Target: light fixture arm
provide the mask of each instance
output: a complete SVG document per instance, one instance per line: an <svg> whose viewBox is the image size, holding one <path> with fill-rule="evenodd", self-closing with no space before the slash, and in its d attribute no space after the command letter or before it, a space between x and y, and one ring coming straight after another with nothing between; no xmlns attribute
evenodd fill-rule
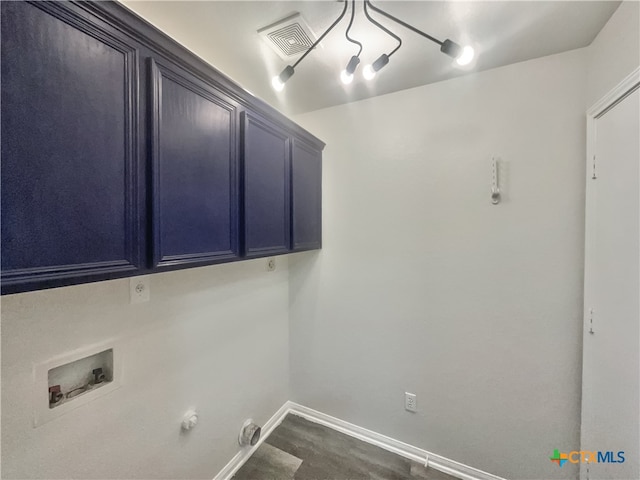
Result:
<svg viewBox="0 0 640 480"><path fill-rule="evenodd" d="M352 8L350 21L345 33L345 36L348 41L359 46L359 50L356 56L357 57L359 57L363 49L363 47L362 43L356 40L349 36L349 33L353 23L355 15L355 0L352 0ZM349 0L344 0L347 1Z"/></svg>
<svg viewBox="0 0 640 480"><path fill-rule="evenodd" d="M349 2L345 1L345 5L343 10L339 17L331 24L328 28L313 44L294 64L292 67L295 68L325 37L342 19L347 11L348 3Z"/></svg>
<svg viewBox="0 0 640 480"><path fill-rule="evenodd" d="M424 32L401 20L384 11L379 8L374 6L369 0L365 0L365 4L367 3L373 10L390 19L401 25L406 28L420 35L441 46L445 43L432 36Z"/></svg>
<svg viewBox="0 0 640 480"><path fill-rule="evenodd" d="M369 0L364 0L364 12L367 19L386 33L392 37L398 42L398 46L394 49L388 54L385 56L389 57L395 53L402 45L402 41L399 36L396 35L385 27L376 21L369 15L367 5L371 6ZM375 11L379 10L374 8Z"/></svg>

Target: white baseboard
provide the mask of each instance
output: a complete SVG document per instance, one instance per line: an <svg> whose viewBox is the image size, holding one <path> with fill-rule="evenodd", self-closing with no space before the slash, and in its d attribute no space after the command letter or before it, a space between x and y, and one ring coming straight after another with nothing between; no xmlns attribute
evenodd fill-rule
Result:
<svg viewBox="0 0 640 480"><path fill-rule="evenodd" d="M240 447L241 449L214 478L213 480L230 480L237 471L251 456L271 433L282 421L290 411L290 402L286 402L265 424L261 429L261 435L259 440L254 447Z"/></svg>
<svg viewBox="0 0 640 480"><path fill-rule="evenodd" d="M328 427L421 464L463 480L507 480L503 478L474 468L383 435L290 401L284 404L271 418L263 428L261 438L256 446L242 450L217 474L214 480L229 480L235 473L248 459L275 427L290 413L300 416L308 420Z"/></svg>
<svg viewBox="0 0 640 480"><path fill-rule="evenodd" d="M427 458L429 467L463 480L507 480L503 478L471 467L383 435L301 405L289 401L289 412L303 417L313 422L321 424L340 432L399 455L423 465L427 464Z"/></svg>

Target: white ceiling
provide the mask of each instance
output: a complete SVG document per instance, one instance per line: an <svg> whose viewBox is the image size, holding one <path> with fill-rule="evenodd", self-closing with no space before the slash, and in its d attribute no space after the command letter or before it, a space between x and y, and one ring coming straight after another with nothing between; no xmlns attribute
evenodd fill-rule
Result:
<svg viewBox="0 0 640 480"><path fill-rule="evenodd" d="M351 85L345 86L339 81L339 74L358 47L346 41L344 35L349 19L349 12L322 43L322 48L310 53L300 64L282 92L276 93L271 87L270 79L287 65L257 34L257 30L295 12L300 12L315 33L319 36L342 11L344 4L334 0L312 1L148 1L123 0L125 5L168 34L251 92L287 114L301 113L435 82L472 72L484 70L588 46L619 5L619 1L379 1L373 0L373 4L441 40L448 38L462 44L471 43L478 53L477 63L466 70L454 67L452 59L439 51L439 46L373 12L372 16L401 36L404 45L391 58L389 64L371 81L366 81L358 73ZM394 48L396 42L366 20L362 12L362 1L356 0L356 17L351 35L364 43L361 67Z"/></svg>

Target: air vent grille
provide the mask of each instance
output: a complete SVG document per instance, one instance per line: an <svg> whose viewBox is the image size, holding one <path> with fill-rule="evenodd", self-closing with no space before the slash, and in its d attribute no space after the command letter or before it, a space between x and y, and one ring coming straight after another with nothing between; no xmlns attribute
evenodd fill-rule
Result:
<svg viewBox="0 0 640 480"><path fill-rule="evenodd" d="M311 47L313 43L309 37L304 31L299 23L294 23L271 33L268 35L272 42L276 44L278 48L280 48L285 55L290 56L299 54Z"/></svg>
<svg viewBox="0 0 640 480"><path fill-rule="evenodd" d="M258 32L282 59L288 60L303 53L311 47L315 41L315 36L299 13L296 13L285 18L266 27L261 28Z"/></svg>

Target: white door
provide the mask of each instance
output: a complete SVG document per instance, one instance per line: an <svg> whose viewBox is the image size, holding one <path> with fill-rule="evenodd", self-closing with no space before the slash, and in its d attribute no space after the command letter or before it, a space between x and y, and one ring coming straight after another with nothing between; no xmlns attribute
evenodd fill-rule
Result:
<svg viewBox="0 0 640 480"><path fill-rule="evenodd" d="M603 452L603 461L581 466L581 478L640 480L640 187L640 90L635 79L630 91L618 90L622 96L615 101L615 96L592 114L588 135L590 143L587 182L586 248L585 259L585 321L583 355L583 381L581 450ZM617 452L623 452L624 463ZM609 457L605 452L614 452Z"/></svg>

